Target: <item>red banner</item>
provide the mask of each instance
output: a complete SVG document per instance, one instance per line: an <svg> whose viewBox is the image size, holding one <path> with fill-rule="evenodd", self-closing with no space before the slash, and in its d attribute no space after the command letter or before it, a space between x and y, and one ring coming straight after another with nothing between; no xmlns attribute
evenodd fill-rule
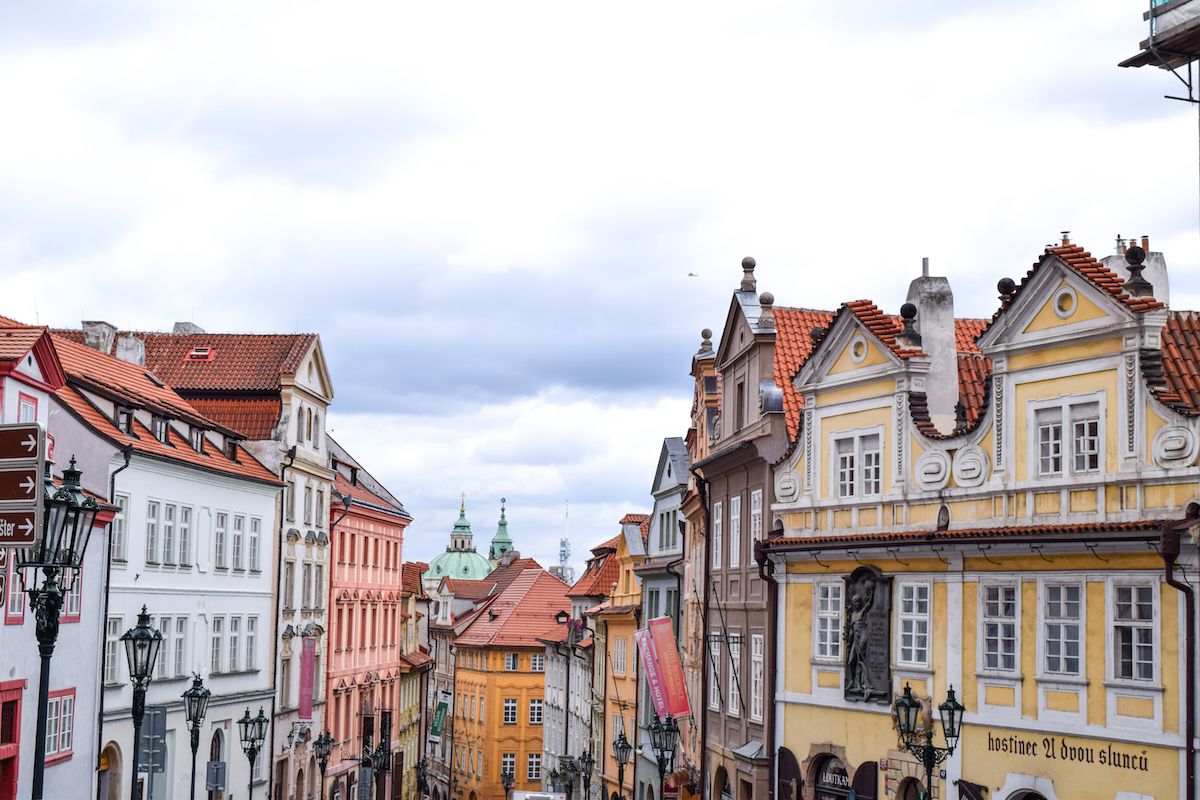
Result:
<svg viewBox="0 0 1200 800"><path fill-rule="evenodd" d="M648 629L644 628L634 631L635 640L638 648L655 712L661 718L667 718L667 707L662 678L659 670L658 661Z"/></svg>
<svg viewBox="0 0 1200 800"><path fill-rule="evenodd" d="M689 717L691 713L673 623L671 617L659 617L649 621L648 626L658 664L658 670L663 689L668 715L675 718Z"/></svg>
<svg viewBox="0 0 1200 800"><path fill-rule="evenodd" d="M300 674L299 703L299 719L305 721L311 721L313 716L313 696L314 690L316 639L304 637L302 647Z"/></svg>

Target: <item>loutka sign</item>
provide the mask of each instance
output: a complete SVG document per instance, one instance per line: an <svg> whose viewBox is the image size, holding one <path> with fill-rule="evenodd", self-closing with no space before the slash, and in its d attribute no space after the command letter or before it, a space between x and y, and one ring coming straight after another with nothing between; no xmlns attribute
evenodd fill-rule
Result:
<svg viewBox="0 0 1200 800"><path fill-rule="evenodd" d="M45 487L45 437L39 425L31 422L12 425L0 425L0 547L27 547L34 544L41 532Z"/></svg>

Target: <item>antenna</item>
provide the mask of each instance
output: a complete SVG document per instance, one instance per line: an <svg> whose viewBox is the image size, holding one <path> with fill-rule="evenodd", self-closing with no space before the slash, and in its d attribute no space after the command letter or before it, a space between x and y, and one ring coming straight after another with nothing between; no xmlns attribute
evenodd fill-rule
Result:
<svg viewBox="0 0 1200 800"><path fill-rule="evenodd" d="M569 501L565 502L565 519L566 535L560 539L559 558L559 567L562 579L569 584L574 584L574 571L570 564L571 551L570 542Z"/></svg>

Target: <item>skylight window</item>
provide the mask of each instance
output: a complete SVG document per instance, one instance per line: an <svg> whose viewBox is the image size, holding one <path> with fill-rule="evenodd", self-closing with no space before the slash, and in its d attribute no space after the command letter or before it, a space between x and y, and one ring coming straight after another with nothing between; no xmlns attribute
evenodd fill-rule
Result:
<svg viewBox="0 0 1200 800"><path fill-rule="evenodd" d="M187 359L195 361L210 361L213 357L213 350L208 347L194 347L188 354Z"/></svg>

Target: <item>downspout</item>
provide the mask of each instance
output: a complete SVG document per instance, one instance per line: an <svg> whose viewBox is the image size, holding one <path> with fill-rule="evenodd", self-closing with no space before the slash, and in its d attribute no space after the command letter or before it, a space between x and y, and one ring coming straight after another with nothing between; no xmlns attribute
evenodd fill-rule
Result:
<svg viewBox="0 0 1200 800"><path fill-rule="evenodd" d="M275 564L276 584L273 601L274 606L272 624L273 628L272 643L273 652L271 684L274 688L271 698L271 731L268 739L271 743L269 763L268 797L274 797L274 742L275 720L277 708L279 652L279 619L282 582L282 567L283 545L285 538L284 528L287 509L283 507L287 494L285 472L292 468L297 455L297 448L294 444L286 453L287 463L280 466L280 480L285 484L280 490L280 510L276 560Z"/></svg>
<svg viewBox="0 0 1200 800"><path fill-rule="evenodd" d="M103 610L100 622L101 626L101 641L107 641L107 619L110 602L110 584L113 555L112 523L109 525L108 554L105 569ZM100 688L98 700L97 727L96 768L98 772L102 756L104 704L105 697L103 681L103 667L100 672ZM130 466L133 449L133 444L126 444L120 449L125 462L110 474L109 502L115 506L115 477ZM97 800L101 800L99 780L96 784Z"/></svg>
<svg viewBox="0 0 1200 800"><path fill-rule="evenodd" d="M1175 577L1176 562L1180 554L1182 532L1200 523L1200 505L1193 503L1188 506L1187 515L1184 519L1170 523L1163 528L1160 541L1161 554L1164 562L1164 575L1166 583L1185 595L1185 691L1186 713L1185 719L1186 785L1185 800L1196 800L1195 752L1196 674L1196 607L1194 590L1189 584Z"/></svg>
<svg viewBox="0 0 1200 800"><path fill-rule="evenodd" d="M633 771L631 781L631 795L636 798L637 776L638 762L642 756L640 718L640 698L641 694L640 673L641 658L634 658L635 675L634 710L633 727L636 742L635 755L639 757L633 759ZM642 615L642 608L640 601L634 611L635 630L640 626ZM635 652L638 652L635 644Z"/></svg>
<svg viewBox="0 0 1200 800"><path fill-rule="evenodd" d="M768 586L768 618L767 635L765 641L764 666L768 664L774 666L775 646L778 636L778 584L774 576L774 566L766 552L765 540L755 543L755 555L759 566L758 575ZM769 759L769 773L768 798L775 798L777 758L775 743L775 696L776 668L766 669L766 687L764 716L766 736L766 752Z"/></svg>
<svg viewBox="0 0 1200 800"><path fill-rule="evenodd" d="M704 796L708 778L708 715L709 678L711 670L709 664L708 626L707 622L710 606L710 593L707 583L711 567L711 514L708 499L708 481L693 467L689 467L689 472L696 478L704 519L705 540L703 566L706 589L703 596L701 617L702 637L701 643L702 653L701 696L699 699L701 711L701 763L700 767L701 779L700 796Z"/></svg>

